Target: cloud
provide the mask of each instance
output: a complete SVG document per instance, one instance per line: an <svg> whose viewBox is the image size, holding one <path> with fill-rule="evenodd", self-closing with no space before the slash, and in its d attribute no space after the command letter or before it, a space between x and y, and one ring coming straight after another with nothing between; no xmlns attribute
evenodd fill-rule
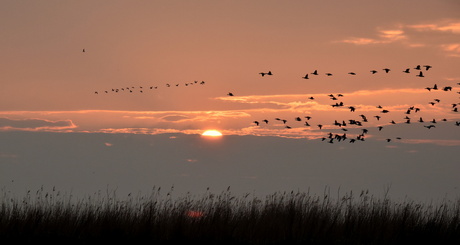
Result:
<svg viewBox="0 0 460 245"><path fill-rule="evenodd" d="M375 37L351 37L335 42L359 45L377 45L397 43L411 48L424 47L432 47L444 52L446 56L460 57L460 42L458 42L460 33L460 20L454 19L449 19L445 20L440 20L434 23L408 24L397 24L394 28L388 29L377 28L375 35Z"/></svg>
<svg viewBox="0 0 460 245"><path fill-rule="evenodd" d="M0 118L0 130L13 130L36 131L59 131L76 128L76 125L70 120L62 120L54 121L43 119L18 119Z"/></svg>
<svg viewBox="0 0 460 245"><path fill-rule="evenodd" d="M460 146L460 140L450 140L432 139L406 139L405 138L404 143L417 144L432 144L444 146Z"/></svg>
<svg viewBox="0 0 460 245"><path fill-rule="evenodd" d="M166 121L179 121L187 119L189 119L189 117L188 116L180 115L167 115L169 116L165 116L160 119L162 119Z"/></svg>
<svg viewBox="0 0 460 245"><path fill-rule="evenodd" d="M460 21L458 20L442 20L437 23L424 24L408 25L406 26L409 28L411 28L418 31L424 32L428 31L449 32L456 34L460 34Z"/></svg>
<svg viewBox="0 0 460 245"><path fill-rule="evenodd" d="M443 49L449 56L456 57L460 57L460 43L455 43L453 44L442 44L440 45L441 49Z"/></svg>

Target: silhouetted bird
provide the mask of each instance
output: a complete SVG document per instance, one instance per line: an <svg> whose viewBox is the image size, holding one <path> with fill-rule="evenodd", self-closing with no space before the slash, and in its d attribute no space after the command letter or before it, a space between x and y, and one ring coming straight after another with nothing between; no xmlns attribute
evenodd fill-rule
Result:
<svg viewBox="0 0 460 245"><path fill-rule="evenodd" d="M422 71L419 71L421 72L417 75L415 76L420 77L424 77L424 76Z"/></svg>
<svg viewBox="0 0 460 245"><path fill-rule="evenodd" d="M389 111L385 109L380 112L384 113L388 113Z"/></svg>
<svg viewBox="0 0 460 245"><path fill-rule="evenodd" d="M254 122L258 127L259 123L258 121L254 121Z"/></svg>
<svg viewBox="0 0 460 245"><path fill-rule="evenodd" d="M436 126L434 125L426 125L423 127L425 127L429 129L433 128L434 127Z"/></svg>
<svg viewBox="0 0 460 245"><path fill-rule="evenodd" d="M320 124L316 125L320 128L318 129L322 129L323 125Z"/></svg>
<svg viewBox="0 0 460 245"><path fill-rule="evenodd" d="M405 73L410 73L410 68L408 68L403 71Z"/></svg>
<svg viewBox="0 0 460 245"><path fill-rule="evenodd" d="M355 107L351 106L348 107L352 113L353 112L355 111Z"/></svg>
<svg viewBox="0 0 460 245"><path fill-rule="evenodd" d="M233 96L234 96L234 94L230 92L226 95Z"/></svg>
<svg viewBox="0 0 460 245"><path fill-rule="evenodd" d="M307 74L303 77L301 78L305 79L309 79L308 74Z"/></svg>
<svg viewBox="0 0 460 245"><path fill-rule="evenodd" d="M374 70L369 71L373 74L378 73L376 72L378 71Z"/></svg>
<svg viewBox="0 0 460 245"><path fill-rule="evenodd" d="M324 73L328 76L332 76L334 74L330 73Z"/></svg>
<svg viewBox="0 0 460 245"><path fill-rule="evenodd" d="M318 75L318 74L316 69L315 71L310 74L317 75Z"/></svg>
<svg viewBox="0 0 460 245"><path fill-rule="evenodd" d="M379 131L380 131L384 128L382 126L378 126Z"/></svg>
<svg viewBox="0 0 460 245"><path fill-rule="evenodd" d="M85 49L82 49L82 52L85 52Z"/></svg>
<svg viewBox="0 0 460 245"><path fill-rule="evenodd" d="M263 120L267 125L269 121L266 119Z"/></svg>
<svg viewBox="0 0 460 245"><path fill-rule="evenodd" d="M383 70L387 73L389 73L390 69L388 68L384 68Z"/></svg>
<svg viewBox="0 0 460 245"><path fill-rule="evenodd" d="M262 77L266 75L272 75L272 72L270 71L266 73L262 72L258 73L261 74Z"/></svg>
<svg viewBox="0 0 460 245"><path fill-rule="evenodd" d="M349 72L348 74L352 75L356 75L356 73L354 72Z"/></svg>
<svg viewBox="0 0 460 245"><path fill-rule="evenodd" d="M421 70L421 65L417 65L414 69L419 70Z"/></svg>
<svg viewBox="0 0 460 245"><path fill-rule="evenodd" d="M309 97L310 100L314 100L314 97Z"/></svg>
<svg viewBox="0 0 460 245"><path fill-rule="evenodd" d="M427 71L431 68L433 67L429 65L424 65L425 69L426 67L426 71Z"/></svg>

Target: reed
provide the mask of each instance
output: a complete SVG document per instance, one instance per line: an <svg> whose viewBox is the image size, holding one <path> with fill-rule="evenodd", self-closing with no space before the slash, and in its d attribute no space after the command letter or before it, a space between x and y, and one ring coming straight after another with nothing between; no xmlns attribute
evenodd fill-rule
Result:
<svg viewBox="0 0 460 245"><path fill-rule="evenodd" d="M42 188L33 192L29 190L23 198L13 198L9 192L3 191L0 210L0 241L29 243L41 242L80 244L100 242L153 242L157 244L175 244L179 242L197 242L201 244L401 244L413 243L460 244L460 200L454 201L447 200L438 204L423 204L410 201L394 202L386 195L382 198L376 198L364 190L357 196L351 192L332 198L328 193L321 196L303 192L278 192L267 196L263 199L248 194L240 196L233 195L229 189L217 194L206 191L203 195L197 196L188 195L172 198L173 187L164 195L159 188L154 187L149 195L138 194L119 197L115 191L98 192L77 200L70 194L63 194L58 191L45 192Z"/></svg>

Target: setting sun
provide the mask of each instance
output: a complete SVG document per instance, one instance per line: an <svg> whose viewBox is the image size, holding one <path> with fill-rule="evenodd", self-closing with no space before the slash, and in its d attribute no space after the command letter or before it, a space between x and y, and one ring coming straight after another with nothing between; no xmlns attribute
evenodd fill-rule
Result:
<svg viewBox="0 0 460 245"><path fill-rule="evenodd" d="M208 130L204 132L203 131L202 136L204 136L218 137L222 136L222 133L216 130Z"/></svg>

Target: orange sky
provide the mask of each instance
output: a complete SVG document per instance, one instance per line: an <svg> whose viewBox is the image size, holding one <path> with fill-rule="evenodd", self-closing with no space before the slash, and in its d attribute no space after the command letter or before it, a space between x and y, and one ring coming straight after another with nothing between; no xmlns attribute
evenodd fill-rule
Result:
<svg viewBox="0 0 460 245"><path fill-rule="evenodd" d="M458 140L459 133L451 135L450 128L460 118L451 105L459 102L460 29L459 2L453 1L391 1L386 4L367 1L353 1L345 3L326 1L292 1L287 3L276 1L112 1L82 1L74 2L44 1L26 4L15 1L6 1L0 12L3 36L0 47L1 55L0 128L4 130L19 130L73 132L126 132L149 133L176 132L197 134L212 127L227 134L282 135L295 137L318 138L326 134L314 127L322 123L329 130L335 129L334 120L359 119L362 113L369 118L368 127L387 126L391 120L404 123L404 112L411 106L422 108L418 115L412 115L412 122L423 116L427 120L448 118L449 128L438 134L440 139ZM293 118L312 114L313 127L307 128ZM416 65L432 65L423 77L416 77ZM374 116L379 113L377 104L392 111L377 122ZM277 121L277 117L286 119L292 130L288 131ZM340 93L345 96L336 101L331 101L328 95ZM270 124L256 127L253 121L270 120ZM318 69L319 76L309 74L310 79L301 79L304 75ZM437 91L427 91L434 83L441 88ZM342 101L345 107L335 108L330 105ZM262 77L259 73L270 71L275 75ZM356 112L350 113L348 106L358 107ZM434 106L428 104L435 99L442 100ZM453 87L452 91L442 91L445 86ZM382 68L392 69L387 75ZM379 70L376 74L369 73L373 69ZM408 67L411 73L402 73ZM231 91L235 96L226 96Z"/></svg>

